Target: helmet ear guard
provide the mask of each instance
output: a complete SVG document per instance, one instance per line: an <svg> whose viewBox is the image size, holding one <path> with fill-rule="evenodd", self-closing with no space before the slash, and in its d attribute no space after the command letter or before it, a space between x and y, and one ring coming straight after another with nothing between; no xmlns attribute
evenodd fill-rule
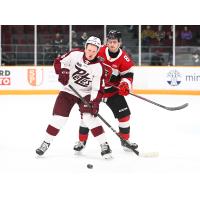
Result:
<svg viewBox="0 0 200 200"><path fill-rule="evenodd" d="M92 36L90 37L89 37L85 44L85 49L89 43L90 44L97 46L98 50L100 49L101 45L101 41L98 37Z"/></svg>
<svg viewBox="0 0 200 200"><path fill-rule="evenodd" d="M119 42L121 40L122 36L121 32L116 30L110 30L108 34L107 35L107 39L117 39Z"/></svg>

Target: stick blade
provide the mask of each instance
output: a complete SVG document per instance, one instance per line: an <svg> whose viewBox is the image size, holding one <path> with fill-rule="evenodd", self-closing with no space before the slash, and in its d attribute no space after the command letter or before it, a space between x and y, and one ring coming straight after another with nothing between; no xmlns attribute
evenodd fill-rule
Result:
<svg viewBox="0 0 200 200"><path fill-rule="evenodd" d="M173 111L180 110L188 106L190 104L186 103L180 106L174 107L166 107L164 108L170 111Z"/></svg>

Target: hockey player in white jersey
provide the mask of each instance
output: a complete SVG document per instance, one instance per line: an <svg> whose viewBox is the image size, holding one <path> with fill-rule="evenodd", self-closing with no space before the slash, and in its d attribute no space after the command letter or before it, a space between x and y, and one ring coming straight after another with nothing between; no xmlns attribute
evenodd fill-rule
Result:
<svg viewBox="0 0 200 200"><path fill-rule="evenodd" d="M62 56L55 59L54 64L55 70L59 77L58 80L63 84L63 88L60 92L56 100L53 110L53 114L52 119L50 123L47 128L44 140L41 145L35 152L39 155L43 155L49 147L55 137L59 132L66 122L73 106L77 103L79 107L84 125L90 129L93 135L99 143L101 148L101 155L105 158L111 158L111 150L106 140L103 128L100 124L98 120L97 115L99 108L99 104L101 100L103 90L102 86L102 82L104 74L104 69L97 57L97 54L101 46L101 42L99 38L91 36L86 42L84 51L76 50L77 51L72 51ZM76 89L81 95L86 100L90 103L91 107L86 107L77 95L70 89L69 85Z"/></svg>

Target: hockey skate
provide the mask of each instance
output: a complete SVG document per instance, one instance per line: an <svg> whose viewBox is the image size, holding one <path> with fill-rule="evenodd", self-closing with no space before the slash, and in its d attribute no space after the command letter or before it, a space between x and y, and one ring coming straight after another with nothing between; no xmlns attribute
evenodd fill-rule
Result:
<svg viewBox="0 0 200 200"><path fill-rule="evenodd" d="M77 151L77 153L82 151L85 147L86 143L86 141L79 141L75 144L74 149L76 153Z"/></svg>
<svg viewBox="0 0 200 200"><path fill-rule="evenodd" d="M121 144L124 150L124 151L128 152L132 152L132 149L137 149L138 147L139 146L135 143L132 143L128 140L126 140L126 142L122 140L121 139Z"/></svg>
<svg viewBox="0 0 200 200"><path fill-rule="evenodd" d="M101 154L104 159L111 159L112 157L111 153L112 151L109 146L107 142L105 142L105 143L100 145L101 147Z"/></svg>
<svg viewBox="0 0 200 200"><path fill-rule="evenodd" d="M36 153L40 156L42 156L46 151L49 147L50 145L51 144L44 141L43 142L39 148L37 150L36 148Z"/></svg>

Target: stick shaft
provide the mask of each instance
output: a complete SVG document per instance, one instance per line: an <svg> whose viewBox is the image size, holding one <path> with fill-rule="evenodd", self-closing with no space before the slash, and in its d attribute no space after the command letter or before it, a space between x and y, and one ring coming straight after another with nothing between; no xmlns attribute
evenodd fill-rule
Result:
<svg viewBox="0 0 200 200"><path fill-rule="evenodd" d="M180 110L188 106L190 104L186 103L185 104L175 107L171 107L165 106L151 100L141 96L134 94L130 92L129 93L129 94L135 97L143 100L147 102L162 108L167 110L172 111ZM111 86L115 88L119 89L119 87L115 86L110 84L110 86Z"/></svg>

